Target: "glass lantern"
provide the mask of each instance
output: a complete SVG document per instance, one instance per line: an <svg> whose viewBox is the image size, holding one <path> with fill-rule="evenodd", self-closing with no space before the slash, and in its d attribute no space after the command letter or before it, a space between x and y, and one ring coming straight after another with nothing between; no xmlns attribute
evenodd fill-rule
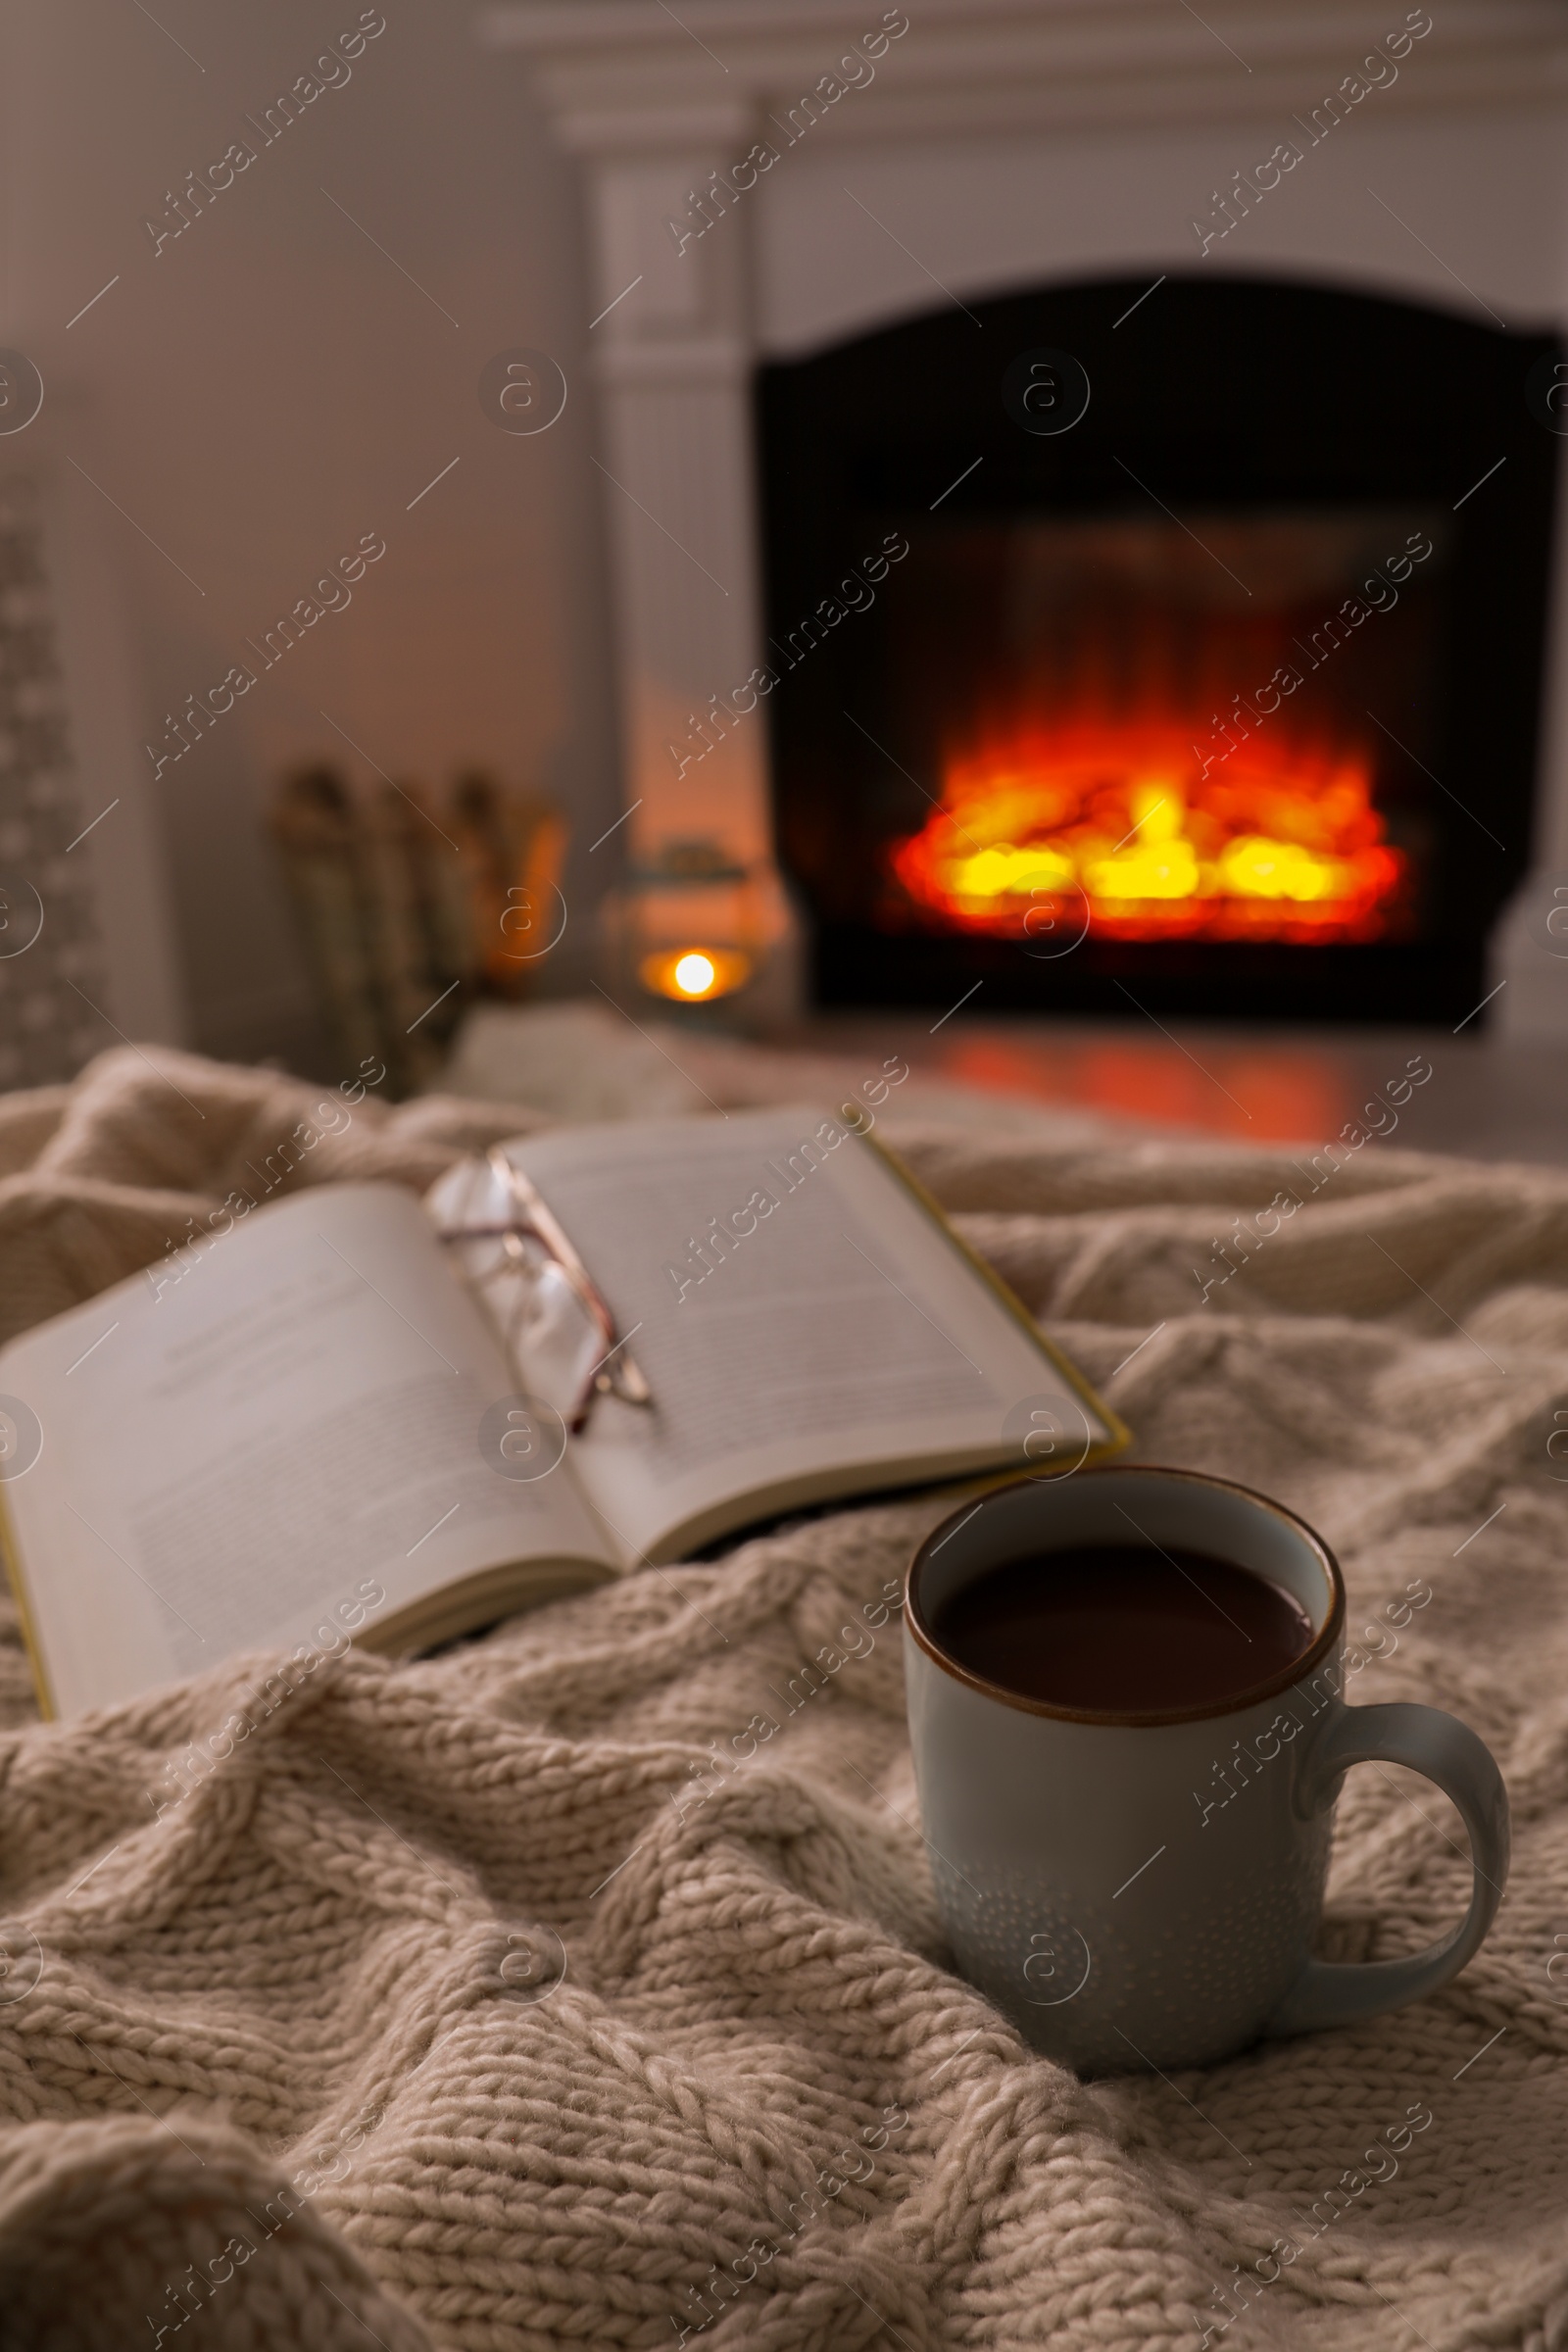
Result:
<svg viewBox="0 0 1568 2352"><path fill-rule="evenodd" d="M634 865L603 905L601 922L611 987L623 1005L704 1014L713 1006L713 1026L750 1026L763 998L783 926L776 879L735 859L712 839L683 839L667 842L651 859Z"/></svg>

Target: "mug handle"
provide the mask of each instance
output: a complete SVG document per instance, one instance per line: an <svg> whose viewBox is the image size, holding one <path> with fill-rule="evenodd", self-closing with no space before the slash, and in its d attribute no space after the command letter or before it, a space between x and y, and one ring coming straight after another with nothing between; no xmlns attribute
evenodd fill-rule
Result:
<svg viewBox="0 0 1568 2352"><path fill-rule="evenodd" d="M1494 1920L1506 1880L1510 1849L1509 1807L1501 1773L1489 1750L1469 1728L1445 1712L1421 1704L1397 1702L1345 1708L1330 1718L1308 1759L1300 1802L1313 1814L1334 1802L1344 1771L1358 1762L1392 1761L1418 1771L1449 1796L1464 1821L1471 1844L1473 1890L1468 1912L1451 1936L1411 1957L1368 1963L1329 1963L1312 1958L1262 2028L1266 2035L1283 2035L1368 2020L1423 1997L1449 1982L1476 1952Z"/></svg>

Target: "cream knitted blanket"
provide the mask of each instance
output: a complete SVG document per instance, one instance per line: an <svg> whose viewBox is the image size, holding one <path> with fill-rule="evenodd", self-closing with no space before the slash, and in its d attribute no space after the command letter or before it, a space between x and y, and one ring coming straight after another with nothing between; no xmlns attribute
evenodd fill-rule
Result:
<svg viewBox="0 0 1568 2352"><path fill-rule="evenodd" d="M0 2344L46 2352L175 2346L532 2352L634 2346L1176 2348L1558 2346L1568 2342L1568 1177L1363 1148L1316 1161L1185 1143L1107 1148L929 1130L896 1136L921 1174L1135 1428L1140 1457L1207 1468L1273 1492L1321 1526L1346 1562L1362 1659L1353 1698L1420 1697L1461 1713L1499 1755L1515 1804L1516 1874L1488 1946L1442 1997L1363 2029L1273 2045L1202 2074L1080 2084L1038 2057L944 1963L907 1768L896 1592L911 1546L943 1506L928 1501L846 1511L523 1618L433 1661L393 1667L350 1651L205 1773L192 1753L255 1688L256 1658L64 1730L34 1725L14 1627L3 1651L13 1731L0 1735ZM283 1078L117 1052L71 1088L0 1102L0 1308L14 1331L143 1264L275 1149L316 1096ZM1413 1949L1460 1914L1469 1865L1446 1800L1396 1770L1357 1770L1342 1801L1328 1947L1346 1957ZM380 1174L423 1186L453 1154L525 1123L515 1111L434 1101L387 1114L369 1099L292 1182ZM1431 1591L1395 1639L1383 1610L1415 1582Z"/></svg>

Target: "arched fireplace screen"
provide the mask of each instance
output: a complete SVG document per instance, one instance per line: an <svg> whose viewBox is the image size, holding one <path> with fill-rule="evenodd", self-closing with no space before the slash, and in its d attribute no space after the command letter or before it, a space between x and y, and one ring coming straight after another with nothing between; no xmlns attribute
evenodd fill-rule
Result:
<svg viewBox="0 0 1568 2352"><path fill-rule="evenodd" d="M1527 406L1527 379L1561 357L1557 341L1361 293L1197 276L1080 284L937 312L808 359L763 368L759 387L775 817L781 858L812 917L817 1002L1022 1007L1330 1019L1456 1020L1478 1003L1486 936L1528 861L1557 442Z"/></svg>

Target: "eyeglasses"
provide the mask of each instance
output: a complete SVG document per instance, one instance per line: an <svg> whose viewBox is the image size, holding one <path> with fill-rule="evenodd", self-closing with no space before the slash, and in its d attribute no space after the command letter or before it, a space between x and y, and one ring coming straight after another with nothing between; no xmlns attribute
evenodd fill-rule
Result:
<svg viewBox="0 0 1568 2352"><path fill-rule="evenodd" d="M439 1229L439 1239L457 1251L461 1273L499 1324L504 1347L528 1392L559 1411L573 1435L583 1432L596 1399L608 1395L634 1406L651 1406L652 1393L617 1332L613 1316L569 1241L534 1186L497 1146L473 1168L476 1184L464 1221Z"/></svg>

